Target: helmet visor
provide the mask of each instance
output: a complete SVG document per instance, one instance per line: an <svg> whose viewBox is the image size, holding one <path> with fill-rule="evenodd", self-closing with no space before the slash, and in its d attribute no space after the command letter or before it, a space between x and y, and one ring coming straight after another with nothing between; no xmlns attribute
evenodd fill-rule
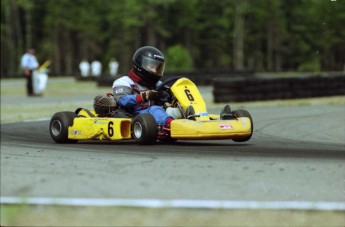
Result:
<svg viewBox="0 0 345 227"><path fill-rule="evenodd" d="M147 71L158 76L163 76L165 65L164 61L161 61L155 60L151 58L144 56L143 55L142 62L142 68L143 68Z"/></svg>

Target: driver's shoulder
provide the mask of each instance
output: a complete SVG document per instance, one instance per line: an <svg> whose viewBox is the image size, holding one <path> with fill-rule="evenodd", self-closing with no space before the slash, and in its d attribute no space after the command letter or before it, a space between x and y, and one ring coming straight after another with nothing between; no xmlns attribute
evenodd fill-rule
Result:
<svg viewBox="0 0 345 227"><path fill-rule="evenodd" d="M134 83L132 79L127 76L123 76L117 79L113 82L113 86L111 87L115 88L113 87L123 86L132 87L130 86L134 84Z"/></svg>

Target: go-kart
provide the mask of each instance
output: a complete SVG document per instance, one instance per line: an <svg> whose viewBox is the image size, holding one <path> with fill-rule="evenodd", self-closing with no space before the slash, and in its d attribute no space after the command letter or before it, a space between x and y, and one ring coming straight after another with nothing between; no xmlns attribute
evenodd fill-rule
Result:
<svg viewBox="0 0 345 227"><path fill-rule="evenodd" d="M161 94L159 102L168 114L172 115L174 119L170 124L170 128L166 128L161 125L158 125L152 115L148 114L140 114L135 116L114 114L106 117L98 115L96 111L79 108L74 112L69 111L57 112L52 116L49 127L51 136L54 141L58 143L74 143L80 140L129 140L133 139L136 143L145 145L157 143L157 141L168 142L173 142L177 140L207 140L230 139L236 142L244 142L249 140L253 133L253 121L249 112L245 110L231 110L230 105L225 105L219 114L211 114L207 111L205 102L196 85L190 79L183 77L171 77L160 84L156 89Z"/></svg>

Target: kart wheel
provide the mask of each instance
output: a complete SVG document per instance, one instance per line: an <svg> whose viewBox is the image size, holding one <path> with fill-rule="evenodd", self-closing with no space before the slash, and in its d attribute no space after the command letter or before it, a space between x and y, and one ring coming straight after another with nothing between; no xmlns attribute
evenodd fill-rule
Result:
<svg viewBox="0 0 345 227"><path fill-rule="evenodd" d="M251 116L249 112L245 110L234 110L236 111L232 111L232 113L236 118L243 117L248 117L250 119L251 127L251 134L249 136L242 138L237 139L233 139L233 141L238 142L244 142L249 140L252 136L254 127L253 126L253 121Z"/></svg>
<svg viewBox="0 0 345 227"><path fill-rule="evenodd" d="M157 124L153 116L149 114L141 114L139 115L135 116L132 122L132 131L133 137L137 143L144 145L151 145L155 143L157 138L158 128Z"/></svg>
<svg viewBox="0 0 345 227"><path fill-rule="evenodd" d="M55 113L51 119L49 127L50 133L53 140L57 143L74 143L78 142L78 140L74 140L68 139L68 127L73 125L73 121L76 116L77 118L77 114L73 112L69 112L67 111L65 112L59 112Z"/></svg>

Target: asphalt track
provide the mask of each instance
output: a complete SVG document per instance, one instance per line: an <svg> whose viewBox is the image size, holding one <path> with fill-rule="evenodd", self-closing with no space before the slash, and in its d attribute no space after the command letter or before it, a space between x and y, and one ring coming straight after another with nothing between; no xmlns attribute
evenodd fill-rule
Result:
<svg viewBox="0 0 345 227"><path fill-rule="evenodd" d="M252 115L254 122L254 135L250 141L243 143L236 143L228 140L214 141L178 141L173 144L158 144L151 146L140 146L131 141L106 142L90 141L73 144L56 144L50 137L48 128L49 120L1 124L1 197L89 198L122 199L200 200L231 201L285 201L336 202L345 203L345 107L333 105L317 106L276 107L247 109Z"/></svg>

